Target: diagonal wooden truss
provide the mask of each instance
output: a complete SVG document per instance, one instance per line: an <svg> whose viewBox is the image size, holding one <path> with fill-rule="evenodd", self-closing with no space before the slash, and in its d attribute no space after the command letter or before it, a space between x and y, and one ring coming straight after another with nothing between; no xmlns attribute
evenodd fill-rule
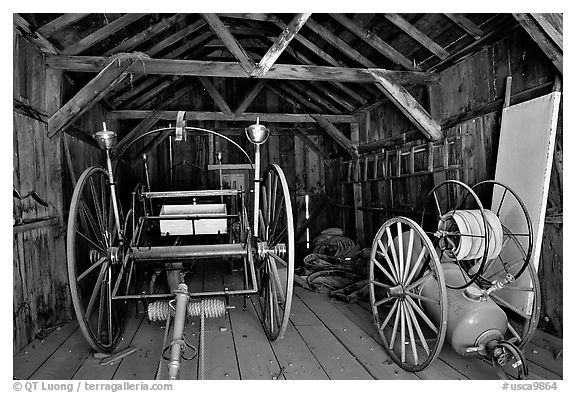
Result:
<svg viewBox="0 0 576 393"><path fill-rule="evenodd" d="M329 15L354 35L394 63L404 67L404 72L382 69L308 14L298 14L287 24L273 15L259 14L201 14L201 18L180 31L155 44L147 53L153 56L207 25L211 30L200 34L158 59L154 58L132 63L124 69L113 71L104 67L111 64L109 56L115 53L132 50L139 45L173 26L180 18L179 14L164 19L106 51L103 56L76 56L142 17L146 14L126 14L62 50L55 49L47 39L56 32L84 18L90 14L66 14L35 30L15 13L13 26L27 32L47 54L46 63L47 68L85 72L98 72L97 76L89 83L90 87L110 81L110 86L102 87L96 94L87 94L88 89L83 89L84 100L72 99L64 105L52 123L51 134L72 125L78 115L112 91L117 92L111 102L115 107L130 102L130 106L145 109L149 102L184 76L196 76L221 112L214 115L197 114L197 118L218 118L226 120L238 120L252 117L245 111L263 89L270 90L306 113L298 121L313 119L338 143L351 152L348 142L335 133L327 114L340 115L353 112L359 104L366 105L368 100L347 84L362 83L363 88L371 92L380 91L405 114L410 121L432 141L443 136L439 125L402 85L409 84L432 84L438 81L437 75L420 71L418 67L369 30L343 14ZM269 21L282 30L276 38L265 31L260 42L252 40L256 49L268 49L261 55L248 52L234 36L242 30L252 34L263 31L256 26L230 27L221 20L221 16L228 18L241 18L248 24L253 21ZM243 77L256 79L252 88L234 111L228 104L225 98L217 89L211 77ZM215 35L237 62L205 62L194 60L185 60L181 57ZM448 59L450 54L431 39L397 14L384 14L386 18L441 60ZM298 33L303 28L311 29L325 41L351 61L365 68L350 68ZM461 14L445 14L448 18L476 40L480 40L485 32ZM331 65L318 65L290 44L294 40ZM295 58L301 65L276 64L282 54ZM290 118L281 114L270 114L269 118ZM131 91L125 89L136 82L137 87ZM327 89L321 82L329 82L332 89ZM123 78L129 72L136 78ZM136 127L131 133L147 127ZM81 111L69 111L73 107ZM145 79L144 73L152 76Z"/></svg>

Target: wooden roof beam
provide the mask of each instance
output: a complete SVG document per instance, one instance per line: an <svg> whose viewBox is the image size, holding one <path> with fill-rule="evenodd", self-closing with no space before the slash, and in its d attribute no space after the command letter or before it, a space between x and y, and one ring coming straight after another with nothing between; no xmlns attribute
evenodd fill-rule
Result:
<svg viewBox="0 0 576 393"><path fill-rule="evenodd" d="M233 117L232 111L228 105L224 98L218 91L212 82L207 77L199 76L198 78L208 93L212 98L220 110L227 116L231 118Z"/></svg>
<svg viewBox="0 0 576 393"><path fill-rule="evenodd" d="M260 121L273 123L277 122L294 123L310 123L316 121L308 114L286 113L252 113L246 112L240 116L233 118L228 118L221 112L186 111L186 119L192 121L240 121L255 122L257 117L260 117ZM150 110L121 110L109 112L109 117L115 119L121 120L136 119L143 119L153 111ZM331 115L321 114L324 118L333 123L349 123L358 121L357 116L343 114ZM163 110L160 114L160 119L175 121L178 111L174 110Z"/></svg>
<svg viewBox="0 0 576 393"><path fill-rule="evenodd" d="M340 90L361 104L365 104L369 101L352 89L348 88L347 86L340 82L336 82L332 81L330 83L337 87ZM299 62L303 64L310 65L317 65L306 57L297 51L292 48L286 48L286 52ZM348 100L341 99L348 105L353 106Z"/></svg>
<svg viewBox="0 0 576 393"><path fill-rule="evenodd" d="M186 37L206 25L206 23L202 18L180 30L161 41L149 49L144 52L152 57L153 57L160 52L166 48L172 45Z"/></svg>
<svg viewBox="0 0 576 393"><path fill-rule="evenodd" d="M281 89L286 93L288 93L288 96L284 95L285 96L279 95L283 98L290 102L287 98L290 97L298 103L296 107L303 111L308 112L312 111L319 113L323 113L324 109L314 102L309 99L305 97L300 93L299 89L295 89L292 85L285 83L276 83L277 87Z"/></svg>
<svg viewBox="0 0 576 393"><path fill-rule="evenodd" d="M563 50L556 46L553 39L549 37L534 18L529 14L522 14L516 13L512 15L519 22L522 27L550 60L555 66L562 75L563 73Z"/></svg>
<svg viewBox="0 0 576 393"><path fill-rule="evenodd" d="M57 32L87 17L91 13L67 13L60 16L49 22L37 29L37 32L45 38L49 38Z"/></svg>
<svg viewBox="0 0 576 393"><path fill-rule="evenodd" d="M244 98L234 113L234 116L237 117L241 116L249 106L254 100L255 98L260 92L265 85L266 85L267 81L262 79L257 81L257 82L247 95Z"/></svg>
<svg viewBox="0 0 576 393"><path fill-rule="evenodd" d="M258 65L254 69L251 74L253 76L258 76L266 74L278 58L298 33L300 29L307 21L311 14L309 13L305 13L301 14L297 14L274 42L274 43L267 52L261 59Z"/></svg>
<svg viewBox="0 0 576 393"><path fill-rule="evenodd" d="M477 40L481 38L484 33L478 26L469 19L462 14L456 13L445 13L446 16L461 28L467 33L472 36Z"/></svg>
<svg viewBox="0 0 576 393"><path fill-rule="evenodd" d="M202 16L214 32L223 42L230 51L236 58L244 70L246 74L250 74L255 66L254 62L249 57L234 37L216 14L201 14Z"/></svg>
<svg viewBox="0 0 576 393"><path fill-rule="evenodd" d="M213 34L212 32L207 32L198 36L193 39L188 41L183 45L175 49L163 57L165 58L173 58L182 54L197 46L198 45ZM145 73L131 79L127 79L121 83L117 86L119 91L123 89L129 84L136 85L140 86L141 81L146 78ZM122 93L116 95L114 102L120 101L120 103L134 95L130 92L138 89L136 88L129 91ZM154 78L151 83L160 79L158 78ZM144 82L145 85L147 82Z"/></svg>
<svg viewBox="0 0 576 393"><path fill-rule="evenodd" d="M299 102L295 99L288 95L278 87L270 83L266 85L266 88L282 99L294 106L294 107L303 111L307 111L307 110L304 105Z"/></svg>
<svg viewBox="0 0 576 393"><path fill-rule="evenodd" d="M318 94L316 92L309 88L303 83L295 81L289 82L289 84L293 86L301 92L306 94L306 96L312 99L316 102L321 105L325 108L334 113L341 113L342 111L329 101L325 99Z"/></svg>
<svg viewBox="0 0 576 393"><path fill-rule="evenodd" d="M32 26L23 18L19 14L13 13L13 22L14 28L20 32L23 37L25 37L39 47L44 53L53 54L60 54L60 51L51 43L47 39L37 32L34 31Z"/></svg>
<svg viewBox="0 0 576 393"><path fill-rule="evenodd" d="M163 81L146 92L142 94L137 96L133 101L128 103L127 105L135 109L141 109L147 102L151 100L163 91L171 86L178 77L174 76L167 78Z"/></svg>
<svg viewBox="0 0 576 393"><path fill-rule="evenodd" d="M354 158L358 157L357 147L352 144L351 140L347 137L330 122L325 116L317 114L309 114L326 132L333 139L342 147L348 152L348 154Z"/></svg>
<svg viewBox="0 0 576 393"><path fill-rule="evenodd" d="M181 16L177 14L169 18L164 18L159 22L136 34L127 39L116 46L108 50L104 53L104 57L112 54L131 51L138 46L149 40L173 26Z"/></svg>
<svg viewBox="0 0 576 393"><path fill-rule="evenodd" d="M394 14L386 13L388 14L383 14L387 19L415 40L425 47L431 52L442 60L449 56L449 52L448 52L429 37L407 21L398 14Z"/></svg>
<svg viewBox="0 0 576 393"><path fill-rule="evenodd" d="M548 14L538 13L531 13L531 15L536 21L548 36L556 45L561 50L563 50L563 14L554 14L546 13Z"/></svg>
<svg viewBox="0 0 576 393"><path fill-rule="evenodd" d="M61 130L74 123L82 114L88 110L110 91L113 86L126 76L125 71L135 62L135 57L128 57L121 60L111 59L98 75L87 84L73 97L48 119L48 128L49 136L52 137Z"/></svg>
<svg viewBox="0 0 576 393"><path fill-rule="evenodd" d="M246 77L245 71L239 63L229 62L208 62L195 60L153 59L141 58L131 66L130 72L140 74L205 76L228 77ZM275 64L267 74L263 75L261 79L279 79L325 81L333 81L363 83L374 83L375 80L369 69L357 68L278 64ZM80 72L99 72L107 63L108 58L95 56L63 56L47 55L45 64L49 68ZM390 78L401 84L429 84L438 83L439 76L432 73L408 71L394 71L382 69L374 69L380 73L385 74Z"/></svg>
<svg viewBox="0 0 576 393"><path fill-rule="evenodd" d="M62 53L66 55L77 55L85 51L96 44L135 21L145 16L147 14L129 13L111 22L104 27L90 34L79 41L63 49Z"/></svg>
<svg viewBox="0 0 576 393"><path fill-rule="evenodd" d="M404 87L393 81L384 74L377 71L370 71L378 82L378 86L385 95L389 98L391 102L395 104L421 132L425 134L428 139L435 141L439 140L443 138L443 133L440 126L414 98Z"/></svg>
<svg viewBox="0 0 576 393"><path fill-rule="evenodd" d="M394 63L400 65L409 70L419 70L419 68L413 65L412 62L385 42L374 33L360 26L343 14L329 14L335 19L356 35ZM324 27L318 24L312 25L309 21L308 25L315 28L320 26L323 38L330 37L331 43L350 57L354 59L354 52L350 51L350 46L344 41L337 37ZM369 65L365 60L362 64L368 67L374 67L373 65Z"/></svg>

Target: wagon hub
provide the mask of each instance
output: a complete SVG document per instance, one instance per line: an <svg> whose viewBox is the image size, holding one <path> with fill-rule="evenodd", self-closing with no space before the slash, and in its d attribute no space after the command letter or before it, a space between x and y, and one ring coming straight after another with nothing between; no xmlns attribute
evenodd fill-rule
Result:
<svg viewBox="0 0 576 393"><path fill-rule="evenodd" d="M272 246L269 246L268 242L264 241L257 243L257 247L258 257L261 259L265 258L267 254L274 254L280 258L284 258L286 254L286 243L279 243Z"/></svg>
<svg viewBox="0 0 576 393"><path fill-rule="evenodd" d="M399 285L392 287L388 288L388 292L390 297L399 298L403 298L407 295L405 295L405 290L404 286L400 285Z"/></svg>

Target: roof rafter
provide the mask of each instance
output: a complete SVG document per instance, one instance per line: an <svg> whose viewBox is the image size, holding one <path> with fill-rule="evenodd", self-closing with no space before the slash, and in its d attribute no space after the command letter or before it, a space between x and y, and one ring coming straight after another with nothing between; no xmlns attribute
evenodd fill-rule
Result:
<svg viewBox="0 0 576 393"><path fill-rule="evenodd" d="M117 53L130 51L140 45L175 25L176 21L182 17L178 14L168 18L164 18L159 22L136 34L125 40L116 46L106 51L103 55L106 56Z"/></svg>
<svg viewBox="0 0 576 393"><path fill-rule="evenodd" d="M462 14L456 13L445 13L446 16L461 28L467 33L472 36L477 40L481 38L484 33L478 26L469 19Z"/></svg>
<svg viewBox="0 0 576 393"><path fill-rule="evenodd" d="M303 13L301 14L297 14L292 20L284 29L274 42L274 43L266 53L260 60L259 64L253 70L251 73L252 76L258 76L266 74L289 44L295 37L311 15L310 13Z"/></svg>
<svg viewBox="0 0 576 393"><path fill-rule="evenodd" d="M441 59L444 59L449 56L449 52L448 52L429 37L407 21L398 14L393 14L387 13L383 15L387 18L387 19L398 27L415 40L421 44L425 47L431 52Z"/></svg>
<svg viewBox="0 0 576 393"><path fill-rule="evenodd" d="M563 73L563 50L558 47L554 44L554 40L547 35L539 23L529 14L521 14L517 13L512 15L519 22L522 27L550 60L561 73Z"/></svg>
<svg viewBox="0 0 576 393"><path fill-rule="evenodd" d="M26 37L31 41L37 45L44 53L53 54L60 54L60 51L51 43L47 39L37 32L35 32L32 26L23 18L18 14L14 13L13 16L13 24L15 29L19 30L22 36Z"/></svg>
<svg viewBox="0 0 576 393"><path fill-rule="evenodd" d="M37 32L47 39L57 32L77 22L91 14L89 13L67 13L58 17L42 26L37 29Z"/></svg>
<svg viewBox="0 0 576 393"><path fill-rule="evenodd" d="M357 158L358 154L357 148L352 144L351 140L347 137L330 122L325 116L317 114L311 114L310 116L325 130L328 135L347 151L350 156Z"/></svg>
<svg viewBox="0 0 576 393"><path fill-rule="evenodd" d="M426 135L428 139L435 141L443 138L443 133L440 126L414 98L404 87L389 79L386 75L382 74L377 71L370 71L378 82L378 86L390 100L393 103L397 106L418 129Z"/></svg>
<svg viewBox="0 0 576 393"><path fill-rule="evenodd" d="M125 72L133 63L136 57L130 57L117 61L113 57L104 68L87 84L73 97L48 119L48 128L49 136L52 137L60 131L76 121L80 116L94 105L110 91L113 86L126 76Z"/></svg>
<svg viewBox="0 0 576 393"><path fill-rule="evenodd" d="M223 42L230 51L236 58L246 73L250 74L254 68L255 65L234 37L216 14L210 14L206 13L201 15L210 26L214 32Z"/></svg>
<svg viewBox="0 0 576 393"><path fill-rule="evenodd" d="M147 14L129 13L111 22L104 27L99 29L71 45L63 49L62 53L66 55L77 55L85 51L94 45L135 21L145 16Z"/></svg>
<svg viewBox="0 0 576 393"><path fill-rule="evenodd" d="M419 70L419 68L413 65L412 62L385 42L375 34L364 28L342 14L329 14L335 19L387 58L397 64L402 66L407 69L412 70ZM333 44L339 49L352 58L354 53L346 42L335 36L329 30L318 24L315 24L315 31L319 27L323 37L330 37ZM374 67L363 61L362 64L368 67ZM308 24L312 27L312 24Z"/></svg>

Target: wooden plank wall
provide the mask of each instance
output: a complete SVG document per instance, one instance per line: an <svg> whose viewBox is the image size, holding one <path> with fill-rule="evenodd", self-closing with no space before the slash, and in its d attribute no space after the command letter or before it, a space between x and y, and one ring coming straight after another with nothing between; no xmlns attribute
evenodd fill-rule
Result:
<svg viewBox="0 0 576 393"><path fill-rule="evenodd" d="M448 124L444 131L447 138L458 136L459 140L449 158L464 167L460 170L435 173L424 176L398 178L387 181L365 181L361 178L363 206L381 206L392 210L385 212L363 212L365 238L359 241L369 246L375 233L386 218L398 215L410 216L410 212L400 211L421 209L423 199L432 187L447 178L459 179L471 185L494 176L500 127L501 105L497 105L490 110L477 111L504 97L506 77L512 76L512 103L516 103L513 95L543 86L538 95L551 92L555 76L555 68L540 50L523 31L516 31L507 37L439 73L441 78L439 87L430 90L428 95L418 91L414 94L419 102L430 111L433 117L442 124ZM549 218L545 229L540 276L543 294L543 318L551 333L562 336L562 127L559 120L559 125L553 173L549 194ZM389 102L367 110L360 124L360 144L396 137L398 144L386 150L391 152L427 142L421 135L410 133L414 129ZM345 169L340 167L341 200L350 200L351 188L346 182ZM354 221L347 221L346 226L353 227ZM411 218L419 218L415 211ZM415 166L421 165L416 158ZM477 113L475 118L469 113Z"/></svg>
<svg viewBox="0 0 576 393"><path fill-rule="evenodd" d="M48 204L47 209L29 198L22 201L13 198L13 213L20 224L13 227L13 349L15 353L33 339L41 330L70 318L70 301L66 270L64 220L64 207L62 197L62 169L60 136L48 139L46 123L14 111L13 120L13 185L23 196L34 189ZM61 74L44 70L42 53L18 34L14 34L14 79L13 90L14 98L41 113L43 121L59 107Z"/></svg>

